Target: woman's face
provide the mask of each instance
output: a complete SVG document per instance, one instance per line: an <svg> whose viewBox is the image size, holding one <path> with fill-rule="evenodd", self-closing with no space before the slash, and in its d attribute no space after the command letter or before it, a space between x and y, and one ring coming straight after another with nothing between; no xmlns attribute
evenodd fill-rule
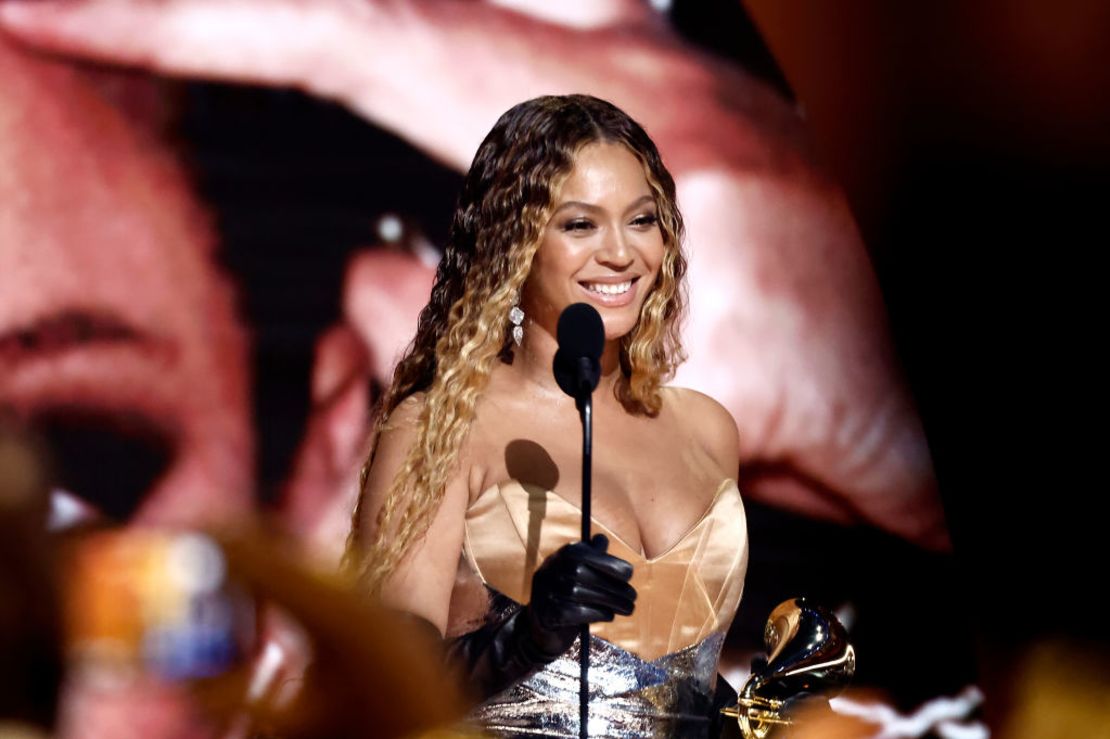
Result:
<svg viewBox="0 0 1110 739"><path fill-rule="evenodd" d="M560 312L571 303L584 302L596 308L602 317L607 340L627 335L636 326L642 304L655 282L666 251L652 193L639 160L623 144L595 143L582 148L567 179L555 194L555 208L543 232L522 297L522 307L528 317L554 333Z"/></svg>

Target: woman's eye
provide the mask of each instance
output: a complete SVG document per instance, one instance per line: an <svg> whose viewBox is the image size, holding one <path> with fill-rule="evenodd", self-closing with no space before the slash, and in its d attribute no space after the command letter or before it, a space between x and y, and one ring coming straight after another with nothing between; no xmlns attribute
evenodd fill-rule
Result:
<svg viewBox="0 0 1110 739"><path fill-rule="evenodd" d="M632 226L643 227L653 227L658 221L656 214L645 214L635 218L632 222Z"/></svg>
<svg viewBox="0 0 1110 739"><path fill-rule="evenodd" d="M586 231L592 229L593 225L591 221L580 219L567 222L563 227L564 231Z"/></svg>

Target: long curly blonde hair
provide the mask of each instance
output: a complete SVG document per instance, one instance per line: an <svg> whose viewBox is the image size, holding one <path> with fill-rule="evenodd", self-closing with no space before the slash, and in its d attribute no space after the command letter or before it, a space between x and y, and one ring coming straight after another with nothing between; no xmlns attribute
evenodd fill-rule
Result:
<svg viewBox="0 0 1110 739"><path fill-rule="evenodd" d="M495 362L512 350L508 313L527 278L556 193L572 170L578 151L591 142L624 144L641 162L655 201L665 252L659 275L643 305L636 327L622 339L616 397L629 412L655 416L661 407L660 389L684 358L677 327L685 304L686 261L682 252L683 222L677 207L674 181L643 128L613 104L585 95L539 97L519 104L504 113L480 146L465 179L429 302L420 314L416 336L395 369L391 385L380 401L375 441L398 405L415 393L424 392L415 439L378 512L375 535L367 548L359 523L373 451L363 467L346 559L373 594L378 592L410 547L428 531L471 425L477 401L484 390Z"/></svg>

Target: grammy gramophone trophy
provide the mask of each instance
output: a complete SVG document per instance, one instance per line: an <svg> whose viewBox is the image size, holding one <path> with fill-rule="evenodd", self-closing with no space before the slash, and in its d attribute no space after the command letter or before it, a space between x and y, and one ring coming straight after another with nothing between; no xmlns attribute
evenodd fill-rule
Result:
<svg viewBox="0 0 1110 739"><path fill-rule="evenodd" d="M771 613L764 628L764 644L767 654L767 663L754 671L739 693L736 706L723 709L724 715L737 718L742 736L746 739L763 739L767 737L788 737L791 724L790 709L807 696L831 697L841 692L855 673L855 654L844 627L831 612L802 598L795 598L782 602Z"/></svg>

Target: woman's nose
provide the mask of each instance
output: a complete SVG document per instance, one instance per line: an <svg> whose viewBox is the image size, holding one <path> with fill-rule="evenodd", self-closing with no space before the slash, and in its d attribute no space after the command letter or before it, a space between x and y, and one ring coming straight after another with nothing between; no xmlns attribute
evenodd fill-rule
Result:
<svg viewBox="0 0 1110 739"><path fill-rule="evenodd" d="M606 265L621 268L626 267L633 261L633 252L625 234L619 229L608 229L604 235L602 243L597 253L596 257L599 262Z"/></svg>

